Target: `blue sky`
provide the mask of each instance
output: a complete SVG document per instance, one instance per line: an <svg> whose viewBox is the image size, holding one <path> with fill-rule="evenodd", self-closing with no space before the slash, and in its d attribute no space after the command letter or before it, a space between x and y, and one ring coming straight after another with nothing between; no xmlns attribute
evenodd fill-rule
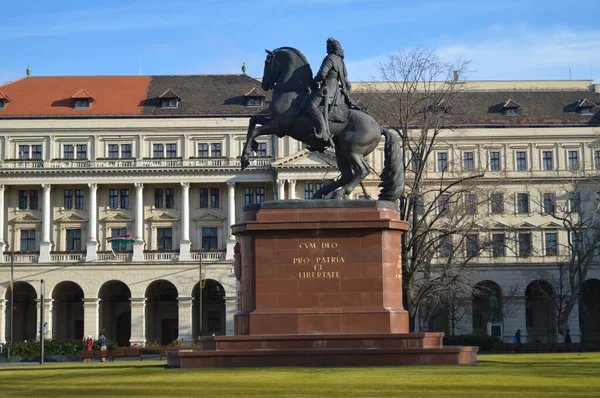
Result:
<svg viewBox="0 0 600 398"><path fill-rule="evenodd" d="M379 76L376 64L399 50L415 48L434 48L444 58L451 61L458 57L470 61L470 80L541 79L568 79L570 67L572 79L600 79L600 32L598 0L558 1L494 1L314 0L278 0L126 1L104 0L95 2L31 1L4 1L1 9L3 24L0 36L0 84L22 77L29 63L35 75L137 75L142 65L142 74L217 74L239 73L243 62L247 63L249 76L261 77L266 48L273 49L282 46L294 46L305 54L315 70L325 54L325 40L331 36L338 38L345 50L350 79L354 81L376 80Z"/></svg>

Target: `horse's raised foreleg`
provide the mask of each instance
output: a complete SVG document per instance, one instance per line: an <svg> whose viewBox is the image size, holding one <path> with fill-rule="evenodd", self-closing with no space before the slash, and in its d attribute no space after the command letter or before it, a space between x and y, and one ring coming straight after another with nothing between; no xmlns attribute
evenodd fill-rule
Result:
<svg viewBox="0 0 600 398"><path fill-rule="evenodd" d="M279 126L272 124L266 124L259 127L249 129L246 142L245 142L241 158L241 167L243 171L250 163L250 159L251 151L257 149L256 146L255 139L260 136L265 135L270 135L278 133L279 129Z"/></svg>

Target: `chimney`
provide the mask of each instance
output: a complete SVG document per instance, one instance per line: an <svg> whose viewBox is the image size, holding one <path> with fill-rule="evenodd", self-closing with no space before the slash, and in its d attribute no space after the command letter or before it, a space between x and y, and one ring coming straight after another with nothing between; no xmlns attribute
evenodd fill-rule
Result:
<svg viewBox="0 0 600 398"><path fill-rule="evenodd" d="M453 79L455 82L458 81L459 76L459 72L458 70L454 70L453 73Z"/></svg>

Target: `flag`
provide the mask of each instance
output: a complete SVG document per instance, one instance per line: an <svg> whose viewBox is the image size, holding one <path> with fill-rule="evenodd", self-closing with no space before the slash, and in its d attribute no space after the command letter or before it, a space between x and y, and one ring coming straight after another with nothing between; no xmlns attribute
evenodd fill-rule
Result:
<svg viewBox="0 0 600 398"><path fill-rule="evenodd" d="M136 242L135 241L135 239L130 235L124 235L120 236L115 236L107 237L107 241L112 244L113 243L123 243L127 244ZM111 244L111 249L113 256L117 257L112 246Z"/></svg>

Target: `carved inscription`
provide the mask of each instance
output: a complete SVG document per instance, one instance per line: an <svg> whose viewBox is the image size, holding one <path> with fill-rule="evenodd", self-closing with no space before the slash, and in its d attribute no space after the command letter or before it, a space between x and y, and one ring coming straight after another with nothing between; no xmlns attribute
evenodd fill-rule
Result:
<svg viewBox="0 0 600 398"><path fill-rule="evenodd" d="M328 256L306 257L293 257L293 264L305 264L312 267L311 270L298 272L298 279L340 278L340 271L330 271L323 268L328 264L334 264L345 263L343 256ZM299 245L299 249L334 249L338 247L337 242L321 242L320 245L316 242L301 242Z"/></svg>

